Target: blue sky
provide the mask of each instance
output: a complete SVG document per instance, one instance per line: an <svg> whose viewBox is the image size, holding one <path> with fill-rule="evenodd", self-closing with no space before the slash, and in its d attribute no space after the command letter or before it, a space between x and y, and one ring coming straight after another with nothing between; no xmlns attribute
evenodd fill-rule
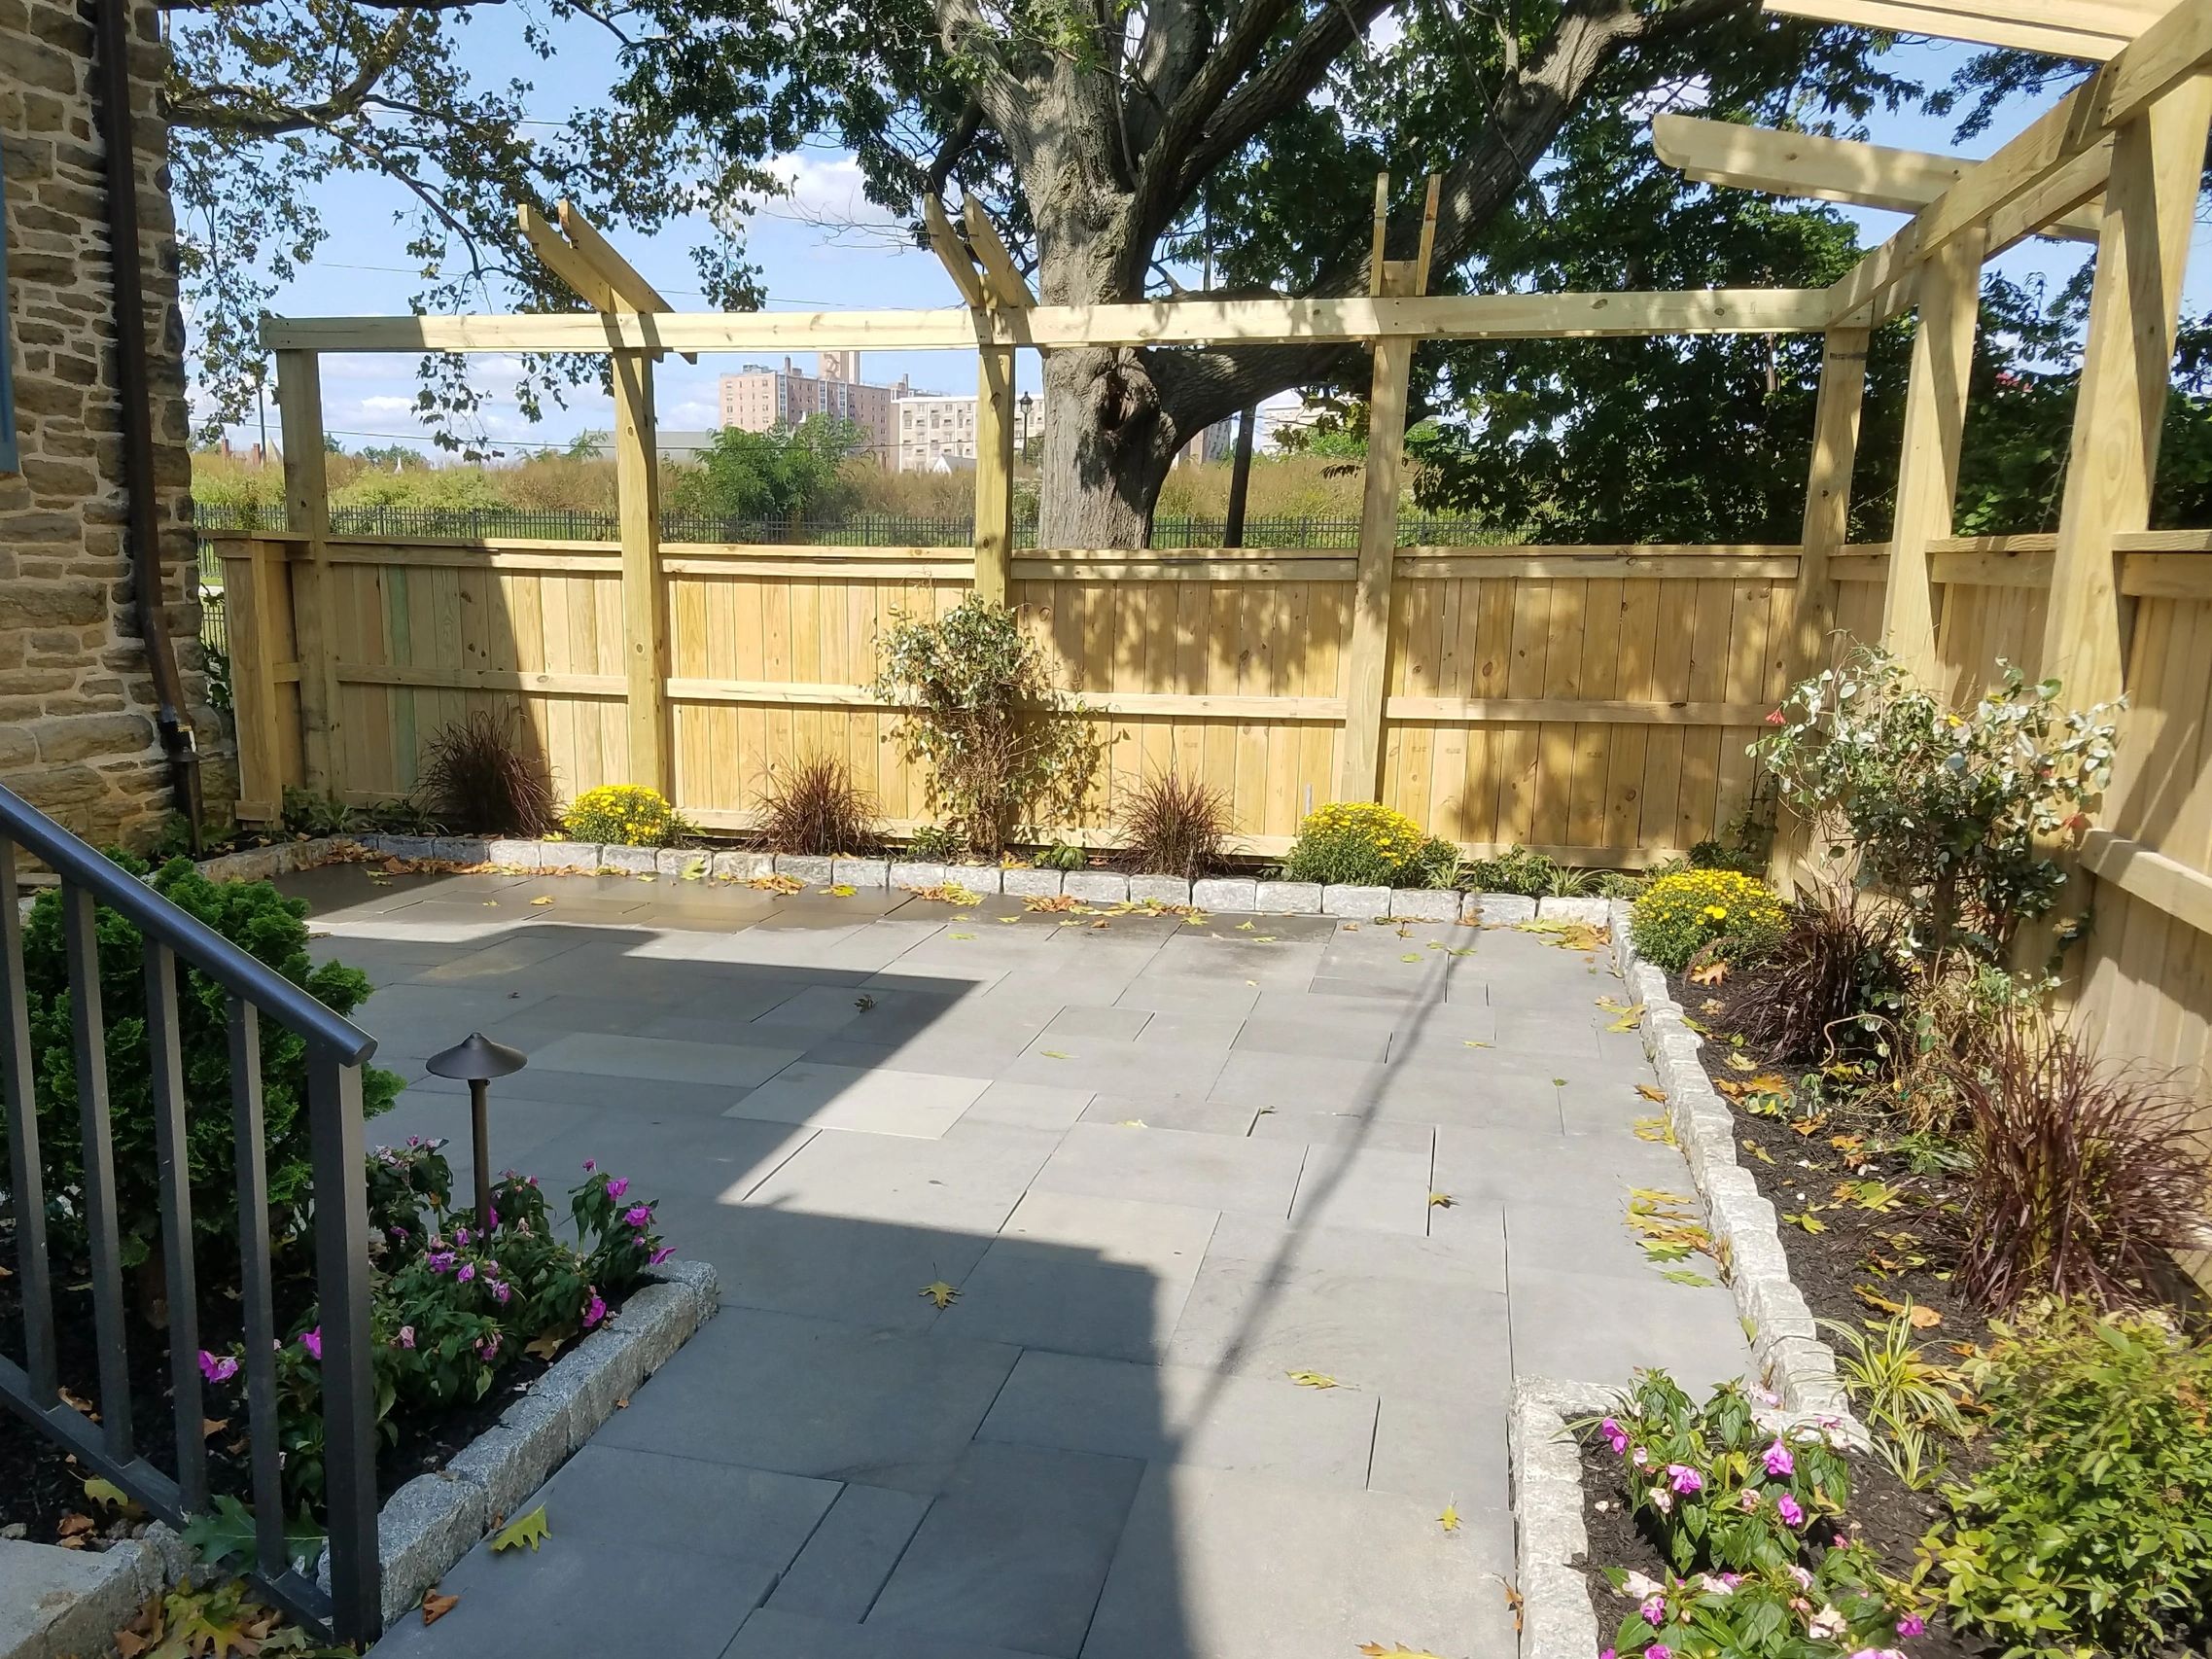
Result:
<svg viewBox="0 0 2212 1659"><path fill-rule="evenodd" d="M786 157L779 168L791 184L792 199L759 202L746 233L749 258L761 268L772 310L952 304L952 287L930 253L895 246L881 216L860 197L858 169L845 155L824 149ZM399 189L355 176L325 186L322 204L331 234L316 261L276 296L271 308L292 316L404 313L415 277L394 255L393 214L403 205ZM514 77L534 83L531 113L551 121L603 95L608 61L602 37L566 30L577 47L543 62L517 46L517 18L503 8L475 14L469 39L472 60L485 81ZM348 446L415 437L413 357L327 357L323 371L327 427ZM649 238L615 229L613 234L634 265L679 307L704 306L688 250L714 232L694 219ZM671 356L658 368L658 411L664 429L701 428L715 423L717 374L735 369L741 359L705 357L694 368ZM1976 142L1954 147L1948 123L1914 114L1877 119L1871 135L1879 143L1985 156L2039 113L2040 104L2017 99ZM554 444L612 421L605 398L572 390L567 405L532 425L505 398L495 398L485 427L494 440ZM975 385L972 353L884 352L863 358L863 376L879 383L909 374L920 389L966 393ZM2087 246L2030 239L1992 265L2011 275L2065 277L2089 255ZM1891 59L1901 73L1937 85L1971 53L1972 48L1931 43L1899 47ZM2212 237L2200 223L2193 251L2188 298L2197 307L2212 300ZM1901 224L1901 215L1847 208L1869 246ZM500 359L479 359L478 382L498 394L513 379ZM879 229L838 233L825 228L823 218L873 218ZM1037 389L1038 362L1023 353L1023 385ZM231 431L233 441L250 441L259 434L251 419Z"/></svg>

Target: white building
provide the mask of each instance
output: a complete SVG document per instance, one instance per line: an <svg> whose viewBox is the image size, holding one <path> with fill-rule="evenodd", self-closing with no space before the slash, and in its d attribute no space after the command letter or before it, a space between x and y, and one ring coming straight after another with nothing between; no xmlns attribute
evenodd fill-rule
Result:
<svg viewBox="0 0 2212 1659"><path fill-rule="evenodd" d="M976 396L908 395L896 399L897 471L944 471L934 464L945 458L965 459L971 467L976 457Z"/></svg>

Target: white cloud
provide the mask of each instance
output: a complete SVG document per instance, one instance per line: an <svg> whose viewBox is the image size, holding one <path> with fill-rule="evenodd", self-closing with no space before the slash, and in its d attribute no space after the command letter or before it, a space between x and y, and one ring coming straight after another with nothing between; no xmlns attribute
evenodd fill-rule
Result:
<svg viewBox="0 0 2212 1659"><path fill-rule="evenodd" d="M858 226L888 227L900 223L896 216L865 198L863 174L856 159L849 155L819 158L796 152L771 159L765 169L783 186L779 194L747 197L742 205L753 212L830 228Z"/></svg>

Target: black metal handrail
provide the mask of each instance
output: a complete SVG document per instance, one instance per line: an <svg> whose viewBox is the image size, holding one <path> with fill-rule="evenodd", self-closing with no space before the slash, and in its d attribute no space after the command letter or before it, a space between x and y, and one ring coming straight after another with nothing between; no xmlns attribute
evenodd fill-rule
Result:
<svg viewBox="0 0 2212 1659"><path fill-rule="evenodd" d="M5 1093L25 1351L23 1364L0 1356L0 1400L157 1516L177 1525L208 1506L178 984L179 962L227 992L256 1545L255 1575L280 1606L346 1641L372 1641L381 1625L361 1068L376 1045L366 1033L0 786L0 1090ZM259 1033L264 1015L305 1041L319 1312L330 1591L320 1588L312 1564L288 1561L279 1471L275 1348ZM101 904L126 917L144 935L148 1039L165 1263L176 1473L174 1478L138 1452L133 1430L96 926ZM82 1216L89 1245L97 1362L97 1425L60 1396L53 1294L17 861L18 848L35 856L60 879L84 1164Z"/></svg>

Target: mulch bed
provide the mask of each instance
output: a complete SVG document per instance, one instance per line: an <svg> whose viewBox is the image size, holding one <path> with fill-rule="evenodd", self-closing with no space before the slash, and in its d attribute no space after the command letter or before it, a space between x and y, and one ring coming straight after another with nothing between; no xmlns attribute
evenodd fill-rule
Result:
<svg viewBox="0 0 2212 1659"><path fill-rule="evenodd" d="M1700 986L1670 975L1669 988L1689 1017L1705 1029L1701 1060L1717 1090L1734 1105L1738 1159L1782 1218L1780 1235L1793 1279L1815 1315L1854 1325L1891 1316L1887 1304L1911 1303L1937 1319L1925 1326L1930 1345L1976 1342L1984 1328L1984 1318L1950 1280L1963 1234L1953 1174L1920 1168L1883 1143L1892 1127L1872 1113L1838 1108L1810 1120L1746 1110L1759 1095L1745 1085L1769 1073L1795 1082L1818 1065L1811 1057L1771 1058L1731 1044L1738 1006L1758 989L1756 972L1732 974L1721 986Z"/></svg>
<svg viewBox="0 0 2212 1659"><path fill-rule="evenodd" d="M1881 1464L1868 1456L1846 1452L1852 1486L1846 1521L1851 1535L1874 1550L1887 1571L1901 1578L1910 1572L1918 1539L1946 1511L1943 1500L1933 1492L1914 1492L1902 1486ZM1584 1517L1591 1546L1586 1566L1619 1568L1663 1580L1671 1575L1668 1565L1630 1513L1621 1461L1593 1433L1581 1445ZM1930 1617L1926 1631L1905 1645L1914 1659L1975 1659L1986 1649L1955 1634L1939 1617ZM1594 1570L1589 1577L1600 1642L1608 1645L1623 1620L1635 1611L1635 1600L1613 1591L1603 1576Z"/></svg>
<svg viewBox="0 0 2212 1659"><path fill-rule="evenodd" d="M83 1485L91 1471L14 1413L0 1408L0 1535L86 1548L131 1535L138 1525L88 1500ZM441 1467L486 1429L561 1356L548 1359L527 1355L498 1371L484 1399L434 1418L401 1422L398 1439L380 1444L376 1477L380 1501L416 1475ZM133 1428L140 1453L166 1473L175 1473L167 1336L133 1312L128 1317L127 1342ZM89 1290L60 1287L55 1294L58 1363L63 1389L88 1404L96 1398L97 1352ZM237 1407L211 1430L207 1441L212 1489L248 1499L251 1475L241 1380L206 1389L205 1402L211 1414ZM19 1278L0 1269L0 1351L18 1360L23 1354ZM0 1259L12 1269L15 1259L13 1224L0 1224ZM207 1330L202 1339L209 1348L226 1349L236 1334Z"/></svg>

